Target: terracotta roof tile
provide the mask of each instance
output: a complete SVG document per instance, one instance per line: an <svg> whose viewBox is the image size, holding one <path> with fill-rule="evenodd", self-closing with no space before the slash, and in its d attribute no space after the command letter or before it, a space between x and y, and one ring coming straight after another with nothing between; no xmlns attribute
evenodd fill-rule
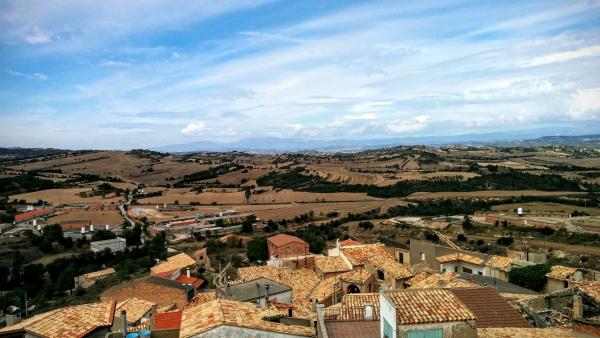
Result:
<svg viewBox="0 0 600 338"><path fill-rule="evenodd" d="M368 257L366 261L372 264L379 269L394 276L397 279L409 278L413 275L409 268L399 263L395 258L390 255L386 253L387 254L375 255Z"/></svg>
<svg viewBox="0 0 600 338"><path fill-rule="evenodd" d="M130 298L117 304L115 310L115 315L120 316L121 311L124 310L126 311L127 321L131 323L134 323L140 320L143 316L154 308L157 304L152 302L136 298Z"/></svg>
<svg viewBox="0 0 600 338"><path fill-rule="evenodd" d="M515 262L515 260L511 258L501 256L497 256L493 255L495 256L490 257L486 263L484 264L487 266L491 267L507 272L511 269L511 265Z"/></svg>
<svg viewBox="0 0 600 338"><path fill-rule="evenodd" d="M156 330L162 330L179 329L181 325L182 311L174 311L170 312L159 313L155 314L153 318L154 322L154 326Z"/></svg>
<svg viewBox="0 0 600 338"><path fill-rule="evenodd" d="M349 239L339 242L339 245L340 247L349 246L361 245L361 243L357 241L350 239Z"/></svg>
<svg viewBox="0 0 600 338"><path fill-rule="evenodd" d="M492 287L484 287L480 288L463 288L451 289L452 293L458 297L477 317L476 323L478 328L497 327L531 327L525 319Z"/></svg>
<svg viewBox="0 0 600 338"><path fill-rule="evenodd" d="M462 278L459 273L451 272L447 272L443 273L435 273L427 277L419 282L412 284L410 288L418 289L441 288L469 288L478 287L478 285Z"/></svg>
<svg viewBox="0 0 600 338"><path fill-rule="evenodd" d="M310 319L311 321L316 320L316 313L310 309L310 305L306 305L298 303L289 304L281 303L275 301L271 301L271 308L277 311L284 316L288 316L288 309L291 308L292 310L292 316L295 318L301 318Z"/></svg>
<svg viewBox="0 0 600 338"><path fill-rule="evenodd" d="M299 238L295 236L284 234L278 234L267 238L267 242L268 241L272 243L276 246L281 246L287 244L291 242L297 242L305 244L307 244L306 242Z"/></svg>
<svg viewBox="0 0 600 338"><path fill-rule="evenodd" d="M384 291L382 294L395 305L396 309L397 325L405 325L459 321L473 320L477 318L451 291L442 289L407 289L409 290L389 291Z"/></svg>
<svg viewBox="0 0 600 338"><path fill-rule="evenodd" d="M209 292L211 293L206 292L208 293L199 293L195 295L192 299L192 300L184 307L187 308L199 305L216 299L216 296L214 292Z"/></svg>
<svg viewBox="0 0 600 338"><path fill-rule="evenodd" d="M170 271L179 270L184 268L195 264L195 260L185 253L181 253L174 256L167 258L167 261L161 263L151 268L151 274L154 275Z"/></svg>
<svg viewBox="0 0 600 338"><path fill-rule="evenodd" d="M201 306L192 307L184 310L182 314L180 333L180 338L185 338L194 336L222 325L253 329L263 331L281 333L300 336L314 336L316 331L311 327L288 325L267 321L263 319L264 312L253 304L220 299L216 299Z"/></svg>
<svg viewBox="0 0 600 338"><path fill-rule="evenodd" d="M319 256L315 258L315 267L323 273L347 272L351 270L351 267L346 263L342 257L338 256Z"/></svg>
<svg viewBox="0 0 600 338"><path fill-rule="evenodd" d="M428 277L432 275L433 273L426 271L422 271L415 274L415 275L406 281L406 284L410 286L417 284L424 280Z"/></svg>
<svg viewBox="0 0 600 338"><path fill-rule="evenodd" d="M551 271L550 272L546 274L546 277L554 279L563 280L567 279L577 271L577 269L575 268L562 266L558 265L555 265L551 267Z"/></svg>
<svg viewBox="0 0 600 338"><path fill-rule="evenodd" d="M378 321L327 321L325 324L329 338L376 338L380 337L380 325Z"/></svg>
<svg viewBox="0 0 600 338"><path fill-rule="evenodd" d="M370 244L366 245L362 245L354 247L342 248L340 250L343 254L350 262L354 266L359 266L363 265L366 259L374 255L385 255L389 254L385 250L383 244Z"/></svg>
<svg viewBox="0 0 600 338"><path fill-rule="evenodd" d="M97 271L84 274L85 277L90 278L96 278L109 275L114 273L116 272L114 268L108 268L106 269Z"/></svg>
<svg viewBox="0 0 600 338"><path fill-rule="evenodd" d="M292 288L292 298L293 302L308 299L312 289L320 282L320 280L314 271L302 268L291 271L285 268L280 268L272 266L254 266L250 267L238 268L238 279L230 282L231 285L233 285L263 277L264 277Z"/></svg>
<svg viewBox="0 0 600 338"><path fill-rule="evenodd" d="M343 274L339 275L340 279L341 279L346 282L353 283L362 284L368 280L371 276L371 274L367 269L363 268L357 268L353 270Z"/></svg>
<svg viewBox="0 0 600 338"><path fill-rule="evenodd" d="M195 289L198 289L204 282L204 280L193 277L188 277L185 275L179 275L175 280L186 284L190 284L194 286Z"/></svg>
<svg viewBox="0 0 600 338"><path fill-rule="evenodd" d="M365 305L368 304L372 305L373 313L373 320L379 320L380 316L380 297L379 293L360 293L356 294L347 294L343 296L340 308L340 313L339 320L364 320L365 310Z"/></svg>
<svg viewBox="0 0 600 338"><path fill-rule="evenodd" d="M579 290L587 295L593 299L598 303L600 304L600 281L586 281L584 282L574 282L574 284Z"/></svg>
<svg viewBox="0 0 600 338"><path fill-rule="evenodd" d="M455 261L461 261L469 263L476 265L482 265L485 261L481 258L464 253L460 252L456 253L450 254L438 257L437 256L437 261L441 263L445 263Z"/></svg>
<svg viewBox="0 0 600 338"><path fill-rule="evenodd" d="M111 326L113 322L113 318L115 307L115 302L110 302L106 303L96 303L67 307L52 311L32 317L18 324L0 329L0 333L20 331L25 331L44 338L62 338L67 337L80 338L101 327Z"/></svg>
<svg viewBox="0 0 600 338"><path fill-rule="evenodd" d="M42 209L37 209L29 211L19 214L15 215L15 221L18 222L32 218L41 216L54 212L54 208L40 208Z"/></svg>
<svg viewBox="0 0 600 338"><path fill-rule="evenodd" d="M545 329L537 328L482 328L477 330L478 338L512 338L516 337L523 338L545 338L549 337L556 338L576 338L569 329L561 328L543 328Z"/></svg>

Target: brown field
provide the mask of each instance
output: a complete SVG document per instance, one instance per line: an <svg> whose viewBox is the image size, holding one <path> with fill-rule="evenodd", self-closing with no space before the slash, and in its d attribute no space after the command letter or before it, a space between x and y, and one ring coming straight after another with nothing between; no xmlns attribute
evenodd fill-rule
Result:
<svg viewBox="0 0 600 338"><path fill-rule="evenodd" d="M225 184L241 184L242 179L252 180L254 181L259 178L266 175L274 169L250 169L245 173L241 172L244 170L239 170L221 175L217 177L218 181ZM216 180L212 180L207 180L208 182ZM250 182L246 182L247 185Z"/></svg>
<svg viewBox="0 0 600 338"><path fill-rule="evenodd" d="M122 224L124 220L119 211L79 211L75 212L71 212L65 213L52 217L48 219L48 223L58 223L64 221L86 220L90 220L92 224L97 225L105 225L103 224L115 225Z"/></svg>
<svg viewBox="0 0 600 338"><path fill-rule="evenodd" d="M102 196L96 196L84 198L80 197L77 193L90 191L93 189L87 188L70 188L68 189L51 189L9 196L10 199L26 200L29 203L34 203L41 199L41 200L52 203L54 205L58 205L67 203L78 204L88 204L98 202L118 202L124 198L116 197L103 199Z"/></svg>
<svg viewBox="0 0 600 338"><path fill-rule="evenodd" d="M488 191L455 192L437 192L433 193L427 192L417 192L410 195L406 198L413 199L426 199L449 198L459 197L463 198L488 197L507 197L530 196L562 196L581 195L585 195L585 192L576 192L554 191L521 190L514 191L500 190L490 190Z"/></svg>
<svg viewBox="0 0 600 338"><path fill-rule="evenodd" d="M548 213L557 212L561 212L570 213L576 210L580 211L585 212L591 215L600 215L600 209L596 208L589 208L570 205L566 204L552 203L534 202L529 203L521 203L497 205L492 207L492 210L499 211L507 212L511 212L520 207L527 213L534 213L536 212L541 213L550 212Z"/></svg>
<svg viewBox="0 0 600 338"><path fill-rule="evenodd" d="M600 157L596 157L581 159L577 159L565 157L561 157L547 156L546 154L543 156L535 156L527 159L529 160L533 160L537 162L546 162L552 164L570 164L584 167L593 168L600 168Z"/></svg>
<svg viewBox="0 0 600 338"><path fill-rule="evenodd" d="M549 168L547 168L542 166L525 163L514 161L504 161L500 162L478 162L478 165L482 166L493 165L505 167L513 169L521 170L532 169L541 170L545 170Z"/></svg>

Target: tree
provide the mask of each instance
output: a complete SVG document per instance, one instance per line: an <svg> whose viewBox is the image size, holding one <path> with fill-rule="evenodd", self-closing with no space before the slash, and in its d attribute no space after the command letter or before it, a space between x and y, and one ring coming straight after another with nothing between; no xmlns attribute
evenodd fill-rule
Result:
<svg viewBox="0 0 600 338"><path fill-rule="evenodd" d="M215 225L218 227L224 227L225 225L224 219L220 218L215 221Z"/></svg>
<svg viewBox="0 0 600 338"><path fill-rule="evenodd" d="M253 231L253 225L256 221L256 216L254 215L248 215L244 220L242 224L242 232L245 233L252 233Z"/></svg>
<svg viewBox="0 0 600 338"><path fill-rule="evenodd" d="M247 247L247 255L249 260L255 262L259 260L264 261L268 260L268 251L267 242L266 238L262 237L258 237L253 239L248 242Z"/></svg>
<svg viewBox="0 0 600 338"><path fill-rule="evenodd" d="M363 229L364 230L368 230L373 229L374 226L372 222L368 221L362 221L358 223L358 227Z"/></svg>
<svg viewBox="0 0 600 338"><path fill-rule="evenodd" d="M510 246L514 241L513 237L501 237L496 240L497 244L504 246Z"/></svg>
<svg viewBox="0 0 600 338"><path fill-rule="evenodd" d="M539 264L518 268L513 268L509 273L509 282L538 292L542 290L545 286L547 282L546 275L551 270L551 266L548 264Z"/></svg>
<svg viewBox="0 0 600 338"><path fill-rule="evenodd" d="M463 230L470 230L473 228L473 224L469 216L470 215L465 215L465 216L463 220L462 225Z"/></svg>
<svg viewBox="0 0 600 338"><path fill-rule="evenodd" d="M221 252L225 249L226 245L226 244L220 241L213 239L211 239L206 242L205 247L207 248L207 252L210 254L216 254Z"/></svg>
<svg viewBox="0 0 600 338"><path fill-rule="evenodd" d="M467 237L463 234L459 234L457 237L457 241L459 241L463 242L467 241Z"/></svg>
<svg viewBox="0 0 600 338"><path fill-rule="evenodd" d="M108 230L100 229L102 230L97 230L92 237L91 241L99 241L104 240L113 239L117 237L112 231Z"/></svg>
<svg viewBox="0 0 600 338"><path fill-rule="evenodd" d="M49 241L51 243L60 241L64 238L62 229L60 225L58 224L51 224L44 226L44 227L42 231L42 237Z"/></svg>
<svg viewBox="0 0 600 338"><path fill-rule="evenodd" d="M252 193L250 188L246 188L244 193L245 197L245 200L247 204L248 204Z"/></svg>
<svg viewBox="0 0 600 338"><path fill-rule="evenodd" d="M148 253L148 257L152 259L164 259L166 256L166 248L165 243L166 243L164 235L161 233L157 233L151 240L147 242Z"/></svg>

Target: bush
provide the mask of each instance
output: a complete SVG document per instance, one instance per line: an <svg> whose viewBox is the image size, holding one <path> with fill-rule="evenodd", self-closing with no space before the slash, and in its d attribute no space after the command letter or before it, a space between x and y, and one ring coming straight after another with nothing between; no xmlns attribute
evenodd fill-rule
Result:
<svg viewBox="0 0 600 338"><path fill-rule="evenodd" d="M373 229L374 226L372 222L368 221L362 221L358 223L358 227L364 230L368 230Z"/></svg>
<svg viewBox="0 0 600 338"><path fill-rule="evenodd" d="M545 286L547 282L546 275L551 270L551 266L548 264L540 264L519 268L513 268L509 273L509 282L538 292L542 290Z"/></svg>
<svg viewBox="0 0 600 338"><path fill-rule="evenodd" d="M497 244L504 246L509 246L514 243L514 241L513 237L501 237L496 240Z"/></svg>
<svg viewBox="0 0 600 338"><path fill-rule="evenodd" d="M267 242L266 238L262 237L258 237L253 239L248 242L247 247L247 255L249 260L255 262L259 260L264 261L268 260L268 251Z"/></svg>
<svg viewBox="0 0 600 338"><path fill-rule="evenodd" d="M463 234L459 234L457 237L457 241L464 242L468 241L467 240L467 237Z"/></svg>
<svg viewBox="0 0 600 338"><path fill-rule="evenodd" d="M425 233L425 238L430 241L437 242L435 243L439 242L439 237L435 232L431 230L427 230Z"/></svg>

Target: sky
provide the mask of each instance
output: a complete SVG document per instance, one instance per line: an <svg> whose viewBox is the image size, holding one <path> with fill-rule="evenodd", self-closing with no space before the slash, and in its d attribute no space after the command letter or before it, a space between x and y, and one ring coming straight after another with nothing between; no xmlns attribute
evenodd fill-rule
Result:
<svg viewBox="0 0 600 338"><path fill-rule="evenodd" d="M317 139L366 139L452 135L541 130L550 134L587 134L600 132L600 0L488 1L276 1L272 0L166 1L5 0L0 3L0 146L112 149L149 148L164 145L204 141L226 142L249 138L271 137Z"/></svg>

